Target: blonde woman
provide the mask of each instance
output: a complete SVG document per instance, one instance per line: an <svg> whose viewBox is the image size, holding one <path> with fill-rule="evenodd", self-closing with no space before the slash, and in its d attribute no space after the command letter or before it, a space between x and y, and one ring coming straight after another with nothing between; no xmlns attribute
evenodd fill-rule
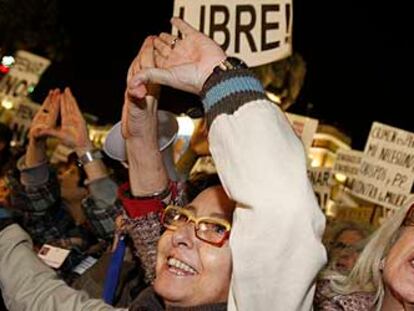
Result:
<svg viewBox="0 0 414 311"><path fill-rule="evenodd" d="M335 273L327 277L330 281L330 294L325 296L320 292L316 297L315 306L316 310L341 310L345 311L360 310L380 310L384 311L393 310L414 310L414 204L412 202L399 210L391 217L375 232L363 251L353 269L347 277Z"/></svg>

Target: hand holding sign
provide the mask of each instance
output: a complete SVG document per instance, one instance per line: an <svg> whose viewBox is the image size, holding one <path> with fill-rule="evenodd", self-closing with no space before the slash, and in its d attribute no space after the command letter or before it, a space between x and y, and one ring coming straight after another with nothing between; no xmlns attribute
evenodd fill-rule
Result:
<svg viewBox="0 0 414 311"><path fill-rule="evenodd" d="M171 21L174 26L183 34L183 38L177 41L172 49L171 44L175 37L167 34L162 34L154 41L155 49L155 59L157 68L144 70L140 71L133 79L131 85L137 97L142 97L146 95L147 91L144 84L150 81L170 86L182 90L197 94L200 92L204 83L213 70L226 56L224 52L217 43L205 35L198 31L182 20L174 17Z"/></svg>

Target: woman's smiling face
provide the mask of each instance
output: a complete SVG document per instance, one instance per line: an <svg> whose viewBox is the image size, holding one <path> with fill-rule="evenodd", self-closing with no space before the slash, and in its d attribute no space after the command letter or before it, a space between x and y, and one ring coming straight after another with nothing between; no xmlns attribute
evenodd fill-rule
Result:
<svg viewBox="0 0 414 311"><path fill-rule="evenodd" d="M385 285L390 291L399 301L403 301L405 303L414 303L414 226L405 226L401 228L401 234L390 250L386 258L383 273L383 278Z"/></svg>
<svg viewBox="0 0 414 311"><path fill-rule="evenodd" d="M232 268L231 255L228 240L220 247L215 246L199 239L195 234L194 223L189 223L178 228L174 231L166 230L159 241L157 258L156 277L154 284L154 289L164 300L166 304L178 306L193 306L227 301ZM207 216L224 219L231 223L232 214L234 207L234 202L227 197L222 187L217 186L206 189L197 196L191 204L189 209L196 217Z"/></svg>

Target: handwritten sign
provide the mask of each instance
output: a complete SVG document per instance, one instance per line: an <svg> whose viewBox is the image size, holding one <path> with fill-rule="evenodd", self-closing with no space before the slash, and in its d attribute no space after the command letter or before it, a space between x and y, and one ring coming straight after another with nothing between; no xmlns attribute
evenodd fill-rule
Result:
<svg viewBox="0 0 414 311"><path fill-rule="evenodd" d="M24 146L28 138L27 138L31 123L36 113L39 109L40 105L31 102L27 99L22 99L17 105L15 113L9 126L13 132L13 141L15 145Z"/></svg>
<svg viewBox="0 0 414 311"><path fill-rule="evenodd" d="M363 151L341 149L336 152L336 158L333 167L333 175L340 174L346 177L344 185L348 188L352 190L354 184L358 177L360 166L364 155Z"/></svg>
<svg viewBox="0 0 414 311"><path fill-rule="evenodd" d="M308 117L290 113L285 113L294 130L297 135L302 141L306 151L311 147L314 136L317 130L318 124L318 120Z"/></svg>
<svg viewBox="0 0 414 311"><path fill-rule="evenodd" d="M376 122L374 122L371 129L364 151L364 157L361 162L358 176L359 182L353 185L353 193L363 198L384 206L390 208L398 208L402 206L406 203L414 182L414 134L400 129Z"/></svg>
<svg viewBox="0 0 414 311"><path fill-rule="evenodd" d="M39 81L40 77L50 64L50 61L47 59L28 52L20 50L16 53L14 65L9 72L0 82L0 97L12 99L15 98L25 97L32 91Z"/></svg>
<svg viewBox="0 0 414 311"><path fill-rule="evenodd" d="M330 196L331 188L332 169L325 167L309 167L308 170L308 177L312 185L319 204L322 209L325 209Z"/></svg>
<svg viewBox="0 0 414 311"><path fill-rule="evenodd" d="M235 56L242 59L250 66L257 66L283 59L291 54L292 46L292 0L258 0L254 1L248 0L174 0L174 16L180 17L197 29L207 35L221 45L228 55ZM172 32L177 35L176 30Z"/></svg>
<svg viewBox="0 0 414 311"><path fill-rule="evenodd" d="M378 207L370 206L348 207L350 206L337 206L336 209L335 219L342 222L351 222L367 224L378 226L380 219L382 215L382 209Z"/></svg>

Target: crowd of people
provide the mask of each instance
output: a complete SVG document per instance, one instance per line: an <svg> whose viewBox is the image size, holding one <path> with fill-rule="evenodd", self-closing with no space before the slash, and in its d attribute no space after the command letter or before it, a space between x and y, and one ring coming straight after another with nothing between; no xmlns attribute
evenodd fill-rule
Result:
<svg viewBox="0 0 414 311"><path fill-rule="evenodd" d="M147 38L127 71L120 134L107 139L106 144L111 150L125 154L126 179L115 178L116 169L107 164L101 151L95 149L89 138L86 123L70 88L51 90L33 120L24 154L13 156L9 150L10 132L1 128L0 152L3 192L0 210L0 289L7 310L294 310L408 310L414 309L414 208L409 204L391 217L370 237L371 231L352 226L337 229L328 254L322 240L326 220L317 202L306 172L307 164L304 148L281 109L268 99L261 82L243 62L227 56L217 43L179 18L172 18L172 24L182 33L181 38L165 33ZM161 84L200 96L204 109L204 121L191 144L193 155L185 159L193 163L195 154L211 153L218 175L207 175L183 182L171 173L160 150L158 96ZM52 269L37 257L37 253L45 243L71 251L61 267ZM47 139L54 139L74 150L75 159L70 156L67 164L52 165L47 154ZM84 273L74 272L79 265L91 256L97 259L97 263ZM188 164L181 158L177 167L180 176L188 176ZM198 144L206 136L209 143Z"/></svg>

